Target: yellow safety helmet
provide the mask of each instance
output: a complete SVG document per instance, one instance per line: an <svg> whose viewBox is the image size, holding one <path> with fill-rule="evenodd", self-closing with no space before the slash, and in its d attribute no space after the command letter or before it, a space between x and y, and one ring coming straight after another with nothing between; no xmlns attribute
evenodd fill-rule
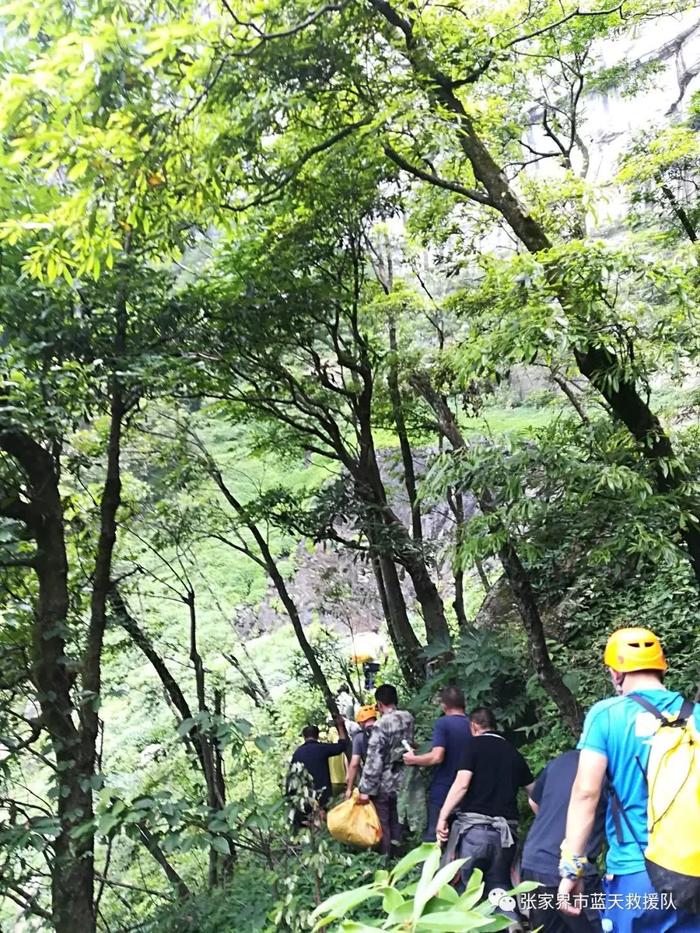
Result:
<svg viewBox="0 0 700 933"><path fill-rule="evenodd" d="M604 655L604 661L605 665L620 673L629 673L642 670L656 670L665 672L668 667L659 638L652 631L642 628L624 628L613 632L608 641Z"/></svg>
<svg viewBox="0 0 700 933"><path fill-rule="evenodd" d="M371 719L377 719L377 714L376 707L373 705L366 705L359 708L355 716L355 719L358 724L362 724Z"/></svg>

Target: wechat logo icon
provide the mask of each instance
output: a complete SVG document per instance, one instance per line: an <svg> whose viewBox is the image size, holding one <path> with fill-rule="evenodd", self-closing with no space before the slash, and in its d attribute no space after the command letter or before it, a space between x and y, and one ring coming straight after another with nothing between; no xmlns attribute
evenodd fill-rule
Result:
<svg viewBox="0 0 700 933"><path fill-rule="evenodd" d="M493 888L488 895L489 903L503 911L514 911L516 907L516 902L515 898L507 893L505 889L501 888Z"/></svg>

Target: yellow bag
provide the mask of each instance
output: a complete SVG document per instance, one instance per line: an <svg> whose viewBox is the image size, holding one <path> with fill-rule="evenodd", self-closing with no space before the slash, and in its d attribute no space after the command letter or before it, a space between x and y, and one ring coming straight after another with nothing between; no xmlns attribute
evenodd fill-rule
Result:
<svg viewBox="0 0 700 933"><path fill-rule="evenodd" d="M336 793L345 788L346 780L346 755L342 754L330 758L328 762L332 788L333 792Z"/></svg>
<svg viewBox="0 0 700 933"><path fill-rule="evenodd" d="M653 885L661 893L669 893L675 907L696 914L700 913L700 734L695 725L694 704L686 700L676 718L670 719L655 711L659 721L657 730L652 740L647 772L648 792L648 843L645 853L646 866ZM645 699L632 694L633 699L644 702L639 704L647 708Z"/></svg>
<svg viewBox="0 0 700 933"><path fill-rule="evenodd" d="M368 848L376 845L381 841L382 835L381 826L378 815L373 803L361 804L357 802L358 790L354 789L352 798L341 803L329 811L327 819L328 831L339 842L364 848Z"/></svg>

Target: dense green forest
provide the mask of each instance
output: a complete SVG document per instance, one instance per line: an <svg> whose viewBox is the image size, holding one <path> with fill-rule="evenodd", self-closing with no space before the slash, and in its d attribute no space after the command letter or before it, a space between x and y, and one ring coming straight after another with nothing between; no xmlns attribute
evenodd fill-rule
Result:
<svg viewBox="0 0 700 933"><path fill-rule="evenodd" d="M671 685L694 695L700 634L699 340L700 100L681 53L700 26L695 5L674 0L350 0L9 1L0 5L0 643L0 928L4 931L207 933L311 929L310 914L324 898L365 883L381 865L375 853L352 853L317 829L291 839L284 777L302 726L337 714L335 695L344 681L366 700L352 645L364 633L380 633L389 649L377 681L394 682L427 741L439 687L458 682L472 706L487 703L535 770L575 741L586 707L607 694L601 647L615 626L646 623L665 640ZM602 100L637 110L633 127L619 130Z"/></svg>

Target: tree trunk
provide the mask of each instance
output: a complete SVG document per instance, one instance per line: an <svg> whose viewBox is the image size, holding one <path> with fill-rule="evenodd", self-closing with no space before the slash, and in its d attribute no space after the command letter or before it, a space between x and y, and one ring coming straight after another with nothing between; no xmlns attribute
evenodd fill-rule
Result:
<svg viewBox="0 0 700 933"><path fill-rule="evenodd" d="M57 809L60 831L53 844L54 854L51 869L52 920L56 933L95 933L93 838L92 832L73 839L72 830L93 817L91 788L85 781L86 773L91 776L94 750L86 749L73 718L76 711L71 694L71 681L66 668L69 599L68 570L63 513L56 466L51 455L30 437L21 433L0 431L0 447L16 460L27 477L30 503L23 516L37 545L35 564L38 584L38 593L32 635L33 658L32 675L42 712L42 718L50 735L58 770L58 788Z"/></svg>
<svg viewBox="0 0 700 933"><path fill-rule="evenodd" d="M406 682L413 687L419 687L425 682L425 666L421 659L421 646L410 623L396 567L389 556L372 555L372 565L383 610L392 644L395 650L400 668Z"/></svg>
<svg viewBox="0 0 700 933"><path fill-rule="evenodd" d="M687 212L679 202L670 186L664 183L661 176L657 176L657 181L665 198L682 227L686 236L692 243L696 243L698 239L697 231Z"/></svg>
<svg viewBox="0 0 700 933"><path fill-rule="evenodd" d="M113 586L110 591L109 598L118 622L150 662L160 679L168 699L177 712L181 721L192 719L192 711L179 685L145 633L130 613L117 587ZM197 725L189 733L182 736L184 742L191 754L195 755L207 788L207 803L214 810L223 809L226 802L226 795L221 755L215 740ZM196 616L194 612L194 594L192 594L192 604L190 608L190 656L194 666L197 683L198 707L201 712L206 710L204 690L204 669L196 644ZM225 833L231 855L225 856L210 848L210 882L212 886L226 880L230 875L235 857L234 839ZM221 697L219 692L215 691L215 713L220 713Z"/></svg>
<svg viewBox="0 0 700 933"><path fill-rule="evenodd" d="M113 585L109 597L117 622L129 635L134 643L142 652L152 665L162 683L167 699L179 716L180 722L194 718L190 707L179 685L145 633L131 614L117 587ZM203 777L206 773L205 756L202 746L203 737L196 727L190 733L183 736L183 741L192 753L196 755Z"/></svg>
<svg viewBox="0 0 700 933"><path fill-rule="evenodd" d="M583 424L589 424L589 418L583 405L565 378L560 375L555 371L552 370L549 377L558 385L576 411Z"/></svg>
<svg viewBox="0 0 700 933"><path fill-rule="evenodd" d="M340 716L335 697L319 664L314 651L306 636L297 607L289 591L265 538L255 523L249 518L244 505L236 498L226 484L220 471L210 458L207 464L211 475L226 500L236 513L252 536L260 555L259 563L262 563L274 585L290 620L298 642L311 671L314 681L321 691L329 711L334 718ZM252 559L256 559L251 551L247 553Z"/></svg>
<svg viewBox="0 0 700 933"><path fill-rule="evenodd" d="M446 499L455 518L455 558L453 562L454 597L453 606L460 630L464 632L468 627L464 601L464 573L459 564L458 556L464 528L464 507L463 498L460 492L448 489Z"/></svg>
<svg viewBox="0 0 700 933"><path fill-rule="evenodd" d="M345 451L342 459L350 469L355 481L358 498L366 505L369 520L385 527L380 531L382 543L379 553L388 553L387 545L395 559L404 566L411 578L417 599L421 607L428 643L444 645L446 658L450 653L451 638L442 600L428 570L421 542L412 540L407 529L389 505L377 458L372 429L373 374L365 343L357 334L357 339L362 355L360 370L363 382L363 389L357 396L354 408L359 445L359 457L351 465Z"/></svg>
<svg viewBox="0 0 700 933"><path fill-rule="evenodd" d="M224 885L232 878L236 857L235 841L228 832L225 836L229 846L229 854L217 853L215 882L219 887ZM212 734L211 738L212 750L214 761L214 779L217 798L222 801L222 809L226 803L226 788L224 774L224 765L222 753L216 736ZM221 690L214 689L214 712L219 722L223 717L223 696Z"/></svg>
<svg viewBox="0 0 700 933"><path fill-rule="evenodd" d="M372 441L366 439L362 445L360 461L355 472L357 497L368 506L365 528L371 541L375 542L379 553L390 553L404 567L411 578L418 602L421 607L428 643L443 645L449 651L451 638L442 600L427 568L421 543L412 540L406 528L389 505ZM377 527L370 532L369 523Z"/></svg>
<svg viewBox="0 0 700 933"><path fill-rule="evenodd" d="M476 569L484 590L487 595L491 590L491 585L482 562L478 558L475 562Z"/></svg>
<svg viewBox="0 0 700 933"><path fill-rule="evenodd" d="M148 851L157 863L160 865L173 888L180 898L184 900L190 896L189 888L170 863L159 845L157 840L147 827L140 824L138 828L143 843Z"/></svg>
<svg viewBox="0 0 700 933"><path fill-rule="evenodd" d="M404 480L411 511L412 534L414 542L422 542L423 536L420 504L418 500L417 488L411 444L408 435L403 411L401 393L399 383L397 357L398 349L395 322L392 315L389 321L389 346L393 357L389 367L387 382L393 417L399 441L403 466Z"/></svg>
<svg viewBox="0 0 700 933"><path fill-rule="evenodd" d="M546 643L544 629L534 593L529 579L512 542L509 541L499 549L499 555L528 638L529 651L539 680L547 694L552 698L560 711L564 721L574 735L580 734L583 720L581 709L575 697L566 685L551 659Z"/></svg>
<svg viewBox="0 0 700 933"><path fill-rule="evenodd" d="M528 645L535 670L540 681L559 709L564 721L574 734L578 734L583 721L580 707L551 660L546 643L544 628L534 592L512 539L508 538L505 544L500 547L498 553L511 586L516 605L528 638ZM424 374L415 374L412 380L413 385L434 411L441 431L455 450L467 449L467 444L449 407ZM496 511L491 493L484 489L477 497L481 510L484 514L493 516Z"/></svg>

